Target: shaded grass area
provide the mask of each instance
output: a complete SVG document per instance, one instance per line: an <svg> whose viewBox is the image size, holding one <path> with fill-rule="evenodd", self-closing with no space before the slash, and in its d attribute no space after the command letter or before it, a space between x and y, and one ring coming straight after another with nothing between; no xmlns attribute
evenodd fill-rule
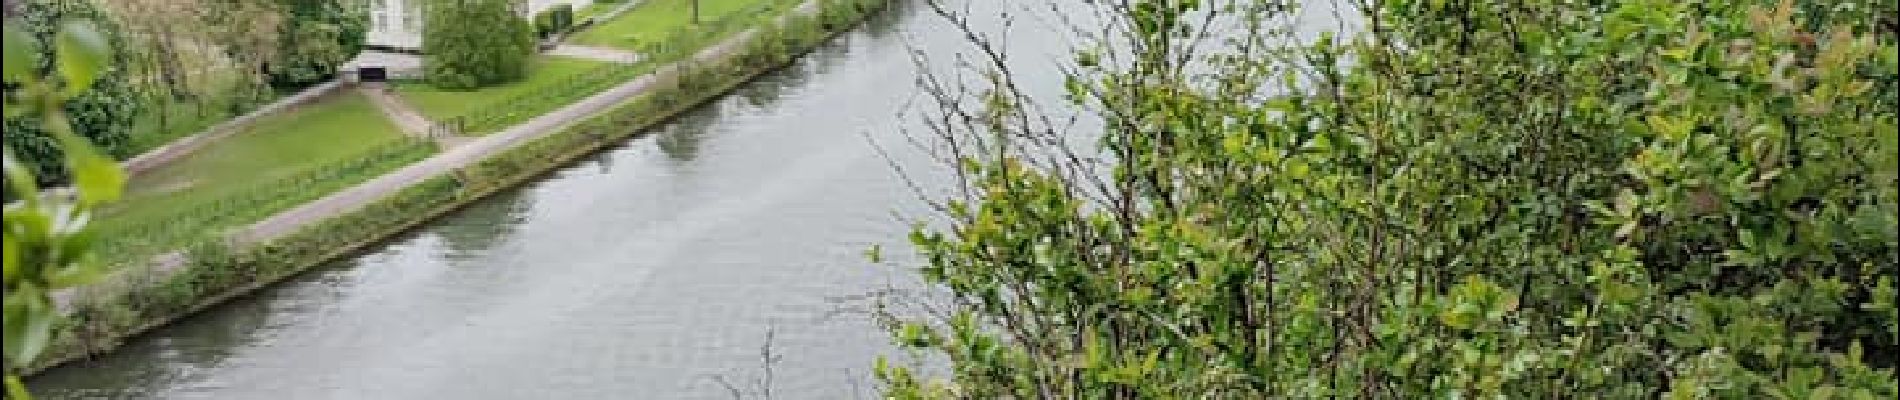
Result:
<svg viewBox="0 0 1900 400"><path fill-rule="evenodd" d="M243 132L211 144L187 156L132 178L123 201L101 211L100 231L115 240L105 245L108 261L128 261L176 249L219 234L232 227L241 226L427 156L432 148L406 137L366 98L356 92L342 92L259 120Z"/></svg>
<svg viewBox="0 0 1900 400"><path fill-rule="evenodd" d="M129 133L123 159L128 159L187 136L193 135L237 115L231 111L232 106L185 104L159 104L152 102L142 106L146 109L135 117Z"/></svg>
<svg viewBox="0 0 1900 400"><path fill-rule="evenodd" d="M508 115L488 115L501 118L494 125L507 126L566 105L619 82L603 82L596 85L577 85L573 77L587 74L612 64L598 61L543 55L536 58L525 79L505 84L464 91L443 90L422 82L404 82L393 85L398 94L433 121L440 122L480 112L487 114L503 113ZM469 134L486 132L480 129L472 129ZM535 101L518 101L522 99L535 99Z"/></svg>
<svg viewBox="0 0 1900 400"><path fill-rule="evenodd" d="M125 148L120 159L128 159L182 138L196 134L218 124L294 93L290 91L280 92L274 91L256 97L238 94L205 94L202 99L192 101L161 98L143 100L140 113L133 117ZM247 90L233 86L226 89L230 91Z"/></svg>
<svg viewBox="0 0 1900 400"><path fill-rule="evenodd" d="M695 25L692 19L692 2L698 1L700 6L700 22L715 21L757 5L769 3L797 4L797 1L778 0L648 0L612 20L600 23L574 36L571 41L578 44L618 48L626 50L645 52L670 40L677 31L687 29Z"/></svg>

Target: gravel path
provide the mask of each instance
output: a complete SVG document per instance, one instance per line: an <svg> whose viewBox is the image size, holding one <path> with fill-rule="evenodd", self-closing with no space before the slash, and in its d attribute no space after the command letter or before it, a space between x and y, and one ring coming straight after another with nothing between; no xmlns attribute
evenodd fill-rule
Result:
<svg viewBox="0 0 1900 400"><path fill-rule="evenodd" d="M615 63L630 64L637 63L641 58L638 53L618 49L570 44L561 44L543 54L545 54Z"/></svg>
<svg viewBox="0 0 1900 400"><path fill-rule="evenodd" d="M416 138L435 141L444 148L448 148L453 144L435 137L430 133L434 123L411 105L393 93L391 88L385 83L365 83L358 86L358 91L368 98L388 119L395 124L406 134Z"/></svg>

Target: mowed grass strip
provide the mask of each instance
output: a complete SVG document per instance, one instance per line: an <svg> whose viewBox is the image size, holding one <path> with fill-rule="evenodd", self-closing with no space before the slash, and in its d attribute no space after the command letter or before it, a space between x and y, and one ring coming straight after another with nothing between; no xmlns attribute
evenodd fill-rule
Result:
<svg viewBox="0 0 1900 400"><path fill-rule="evenodd" d="M586 74L601 72L600 68L611 64L598 61L556 56L542 55L536 57L524 79L514 82L471 90L460 91L439 89L424 82L402 82L394 85L396 92L432 121L441 122L478 113L507 115L483 115L487 117L501 117L494 125L507 126L553 110L605 89L618 81L576 86L574 81ZM471 135L485 133L486 129L463 133Z"/></svg>
<svg viewBox="0 0 1900 400"><path fill-rule="evenodd" d="M250 223L428 156L432 148L404 136L366 97L348 90L261 119L245 131L209 145L189 155L130 179L125 199L103 210L99 221L102 232L131 235L107 235L123 242L108 247L127 250L108 255L108 259L147 256L154 252L172 250Z"/></svg>
<svg viewBox="0 0 1900 400"><path fill-rule="evenodd" d="M715 21L740 11L767 3L798 4L792 0L647 0L612 20L602 22L572 37L569 41L577 44L617 48L632 51L644 51L666 40L675 33L689 28L694 25L692 18L692 2L700 2L700 22Z"/></svg>

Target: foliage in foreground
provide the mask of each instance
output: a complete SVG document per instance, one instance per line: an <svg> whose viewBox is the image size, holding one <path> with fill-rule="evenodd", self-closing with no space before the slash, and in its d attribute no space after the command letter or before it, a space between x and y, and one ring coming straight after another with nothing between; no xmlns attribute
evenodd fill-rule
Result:
<svg viewBox="0 0 1900 400"><path fill-rule="evenodd" d="M73 173L76 192L70 198L44 195L37 186L33 171L17 159L11 146L0 148L4 156L5 191L21 200L5 204L0 259L4 265L4 346L5 398L19 399L31 398L13 372L33 362L47 347L59 317L51 295L57 290L91 283L107 272L107 266L93 258L91 249L96 236L88 223L94 209L119 197L125 178L117 165L74 132L65 106L76 98L82 98L103 73L112 69L112 54L106 38L90 20L76 19L59 22L48 52L39 50L42 45L8 21L4 30L4 81L8 90L4 105L5 116L36 116L45 132L60 143L67 169ZM38 57L53 55L52 67L43 65Z"/></svg>
<svg viewBox="0 0 1900 400"><path fill-rule="evenodd" d="M139 111L139 104L121 65L128 56L123 47L115 47L101 66L98 79L84 91L61 102L63 111L73 132L101 148L110 156L123 156L132 119ZM105 40L121 42L120 30L93 3L80 1L30 0L11 5L6 24L21 34L18 51L22 66L31 68L36 74L49 74L55 69L54 39L64 20L85 20L97 29ZM37 178L36 184L59 184L67 182L70 173L63 162L61 141L45 128L44 116L39 114L9 114L4 117L4 144L14 152L17 161ZM9 87L9 100L15 95ZM9 194L5 199L16 199Z"/></svg>
<svg viewBox="0 0 1900 400"><path fill-rule="evenodd" d="M892 398L1193 398L1326 397L1895 398L1900 322L1894 303L1900 250L1896 123L1896 39L1893 0L1819 2L1624 0L1568 2L1388 0L1355 14L1365 28L1349 38L1327 36L1291 49L1273 43L1287 37L1256 22L1277 21L1286 5L1155 0L1110 10L1103 47L1082 49L1069 83L1071 101L1104 121L1097 149L1065 148L1060 126L1044 118L992 52L988 92L960 92L951 81L924 80L946 117L933 127L958 165L966 191L942 204L948 223L915 231L926 278L951 296L922 315L898 315L888 322L899 344L948 365L942 376L883 361L877 371ZM1195 52L1204 23L1256 28L1218 54Z"/></svg>

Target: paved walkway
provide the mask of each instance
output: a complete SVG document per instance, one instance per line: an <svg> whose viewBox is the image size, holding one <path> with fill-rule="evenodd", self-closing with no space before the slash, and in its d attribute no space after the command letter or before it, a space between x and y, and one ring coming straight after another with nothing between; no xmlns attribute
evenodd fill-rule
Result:
<svg viewBox="0 0 1900 400"><path fill-rule="evenodd" d="M358 92L366 96L390 121L398 126L405 134L421 139L438 141L446 147L449 143L443 142L430 133L434 123L411 105L393 93L391 88L385 83L364 83L358 86Z"/></svg>
<svg viewBox="0 0 1900 400"><path fill-rule="evenodd" d="M637 63L642 57L637 53L618 49L570 44L561 44L543 54L545 54L625 64Z"/></svg>

